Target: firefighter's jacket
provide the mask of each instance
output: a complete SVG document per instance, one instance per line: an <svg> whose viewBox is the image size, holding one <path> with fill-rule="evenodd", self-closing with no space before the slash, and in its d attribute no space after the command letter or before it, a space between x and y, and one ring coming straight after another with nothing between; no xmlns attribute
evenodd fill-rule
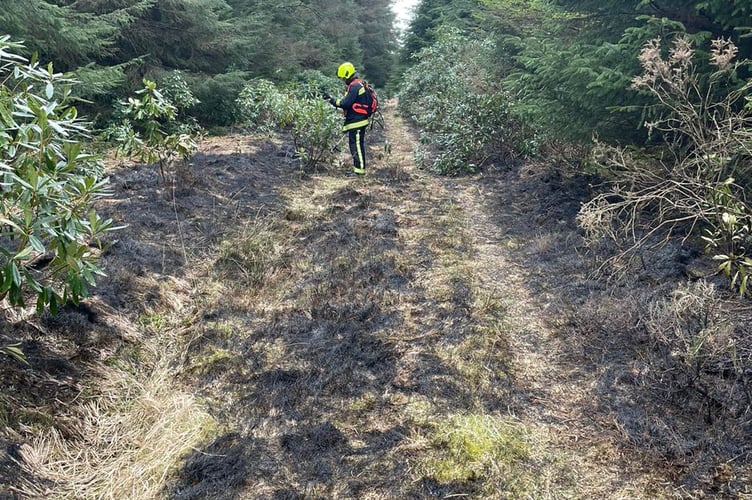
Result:
<svg viewBox="0 0 752 500"><path fill-rule="evenodd" d="M343 97L339 99L332 99L331 103L335 106L343 109L345 117L343 131L347 131L367 126L370 122L368 115L368 97L366 94L366 90L360 79L354 78L348 83L347 94Z"/></svg>

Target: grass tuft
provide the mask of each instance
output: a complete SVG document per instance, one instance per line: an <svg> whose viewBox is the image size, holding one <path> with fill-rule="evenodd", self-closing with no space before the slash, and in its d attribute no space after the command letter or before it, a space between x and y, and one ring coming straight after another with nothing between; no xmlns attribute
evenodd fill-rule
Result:
<svg viewBox="0 0 752 500"><path fill-rule="evenodd" d="M440 483L485 479L492 475L500 474L511 477L522 473L522 465L530 456L531 445L525 437L524 428L518 423L510 419L486 415L467 414L469 415L456 415L438 424L433 434L431 441L438 454L429 460L428 467L431 475Z"/></svg>
<svg viewBox="0 0 752 500"><path fill-rule="evenodd" d="M456 414L435 424L433 430L423 441L430 450L423 462L422 472L440 484L455 487L463 485L465 490L474 492L480 498L527 499L532 498L564 498L579 497L574 493L578 488L571 458L553 449L546 430L527 425L510 416L501 416L486 414Z"/></svg>
<svg viewBox="0 0 752 500"><path fill-rule="evenodd" d="M261 285L278 254L277 237L268 224L261 220L245 226L238 236L224 241L219 245L219 255L216 266L221 275L243 288L254 287Z"/></svg>
<svg viewBox="0 0 752 500"><path fill-rule="evenodd" d="M82 407L80 438L73 440L66 439L54 428L44 432L29 444L23 445L20 451L22 459L21 466L32 476L43 477L46 481L41 484L26 484L19 488L24 495L36 498L79 499L160 498L168 477L180 464L183 457L213 434L217 427L213 419L197 402L195 398L178 390L171 382L173 375L166 366L161 366L146 376L130 375L123 371L101 368L100 379L101 396Z"/></svg>

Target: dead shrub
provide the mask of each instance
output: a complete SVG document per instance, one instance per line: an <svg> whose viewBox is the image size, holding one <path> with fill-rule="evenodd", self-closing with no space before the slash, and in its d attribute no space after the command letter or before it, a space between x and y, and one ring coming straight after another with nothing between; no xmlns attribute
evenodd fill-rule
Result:
<svg viewBox="0 0 752 500"><path fill-rule="evenodd" d="M741 84L737 73L748 61L733 62L734 45L723 39L712 42L711 63L717 68L705 81L692 62L695 52L688 38L680 35L674 42L667 58L662 57L660 40L651 40L639 56L644 71L633 79L633 89L647 93L655 99L657 105L649 111L656 118L645 123L650 133L660 139L661 145L653 150L598 145L594 150L593 160L599 171L608 181L607 189L582 207L577 220L595 243L604 238L619 242L620 248L610 263L634 256L643 247L666 244L676 234L685 241L692 236L702 234L708 250L736 289L745 295L748 274L752 271L752 258L746 253L751 244L752 209L743 196L752 174L750 167L752 136L752 109L744 104L752 90L752 81Z"/></svg>
<svg viewBox="0 0 752 500"><path fill-rule="evenodd" d="M704 281L680 285L667 299L651 304L645 325L656 355L653 385L660 390L674 397L680 396L685 403L687 394L693 395L694 402L704 408L705 418L709 422L720 416L736 418L749 414L752 401L752 338L746 321L736 315L734 310L722 296L715 286Z"/></svg>

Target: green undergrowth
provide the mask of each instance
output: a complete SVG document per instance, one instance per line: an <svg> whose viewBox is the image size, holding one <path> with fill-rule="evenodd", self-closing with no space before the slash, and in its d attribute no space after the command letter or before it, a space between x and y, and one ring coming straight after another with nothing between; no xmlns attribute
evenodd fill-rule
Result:
<svg viewBox="0 0 752 500"><path fill-rule="evenodd" d="M428 438L434 454L425 460L426 472L442 483L473 481L483 482L493 478L501 478L504 485L502 489L519 494L528 489L527 485L534 482L534 471L529 468L533 445L527 437L523 426L511 420L488 415L469 414L452 416L436 424Z"/></svg>

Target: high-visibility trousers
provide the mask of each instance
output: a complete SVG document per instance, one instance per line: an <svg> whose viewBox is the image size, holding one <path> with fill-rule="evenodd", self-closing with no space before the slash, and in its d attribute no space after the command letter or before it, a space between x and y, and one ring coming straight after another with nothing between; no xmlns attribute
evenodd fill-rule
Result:
<svg viewBox="0 0 752 500"><path fill-rule="evenodd" d="M366 127L360 127L348 131L349 137L349 146L353 161L353 171L358 174L365 174L366 164L366 158L365 137Z"/></svg>

